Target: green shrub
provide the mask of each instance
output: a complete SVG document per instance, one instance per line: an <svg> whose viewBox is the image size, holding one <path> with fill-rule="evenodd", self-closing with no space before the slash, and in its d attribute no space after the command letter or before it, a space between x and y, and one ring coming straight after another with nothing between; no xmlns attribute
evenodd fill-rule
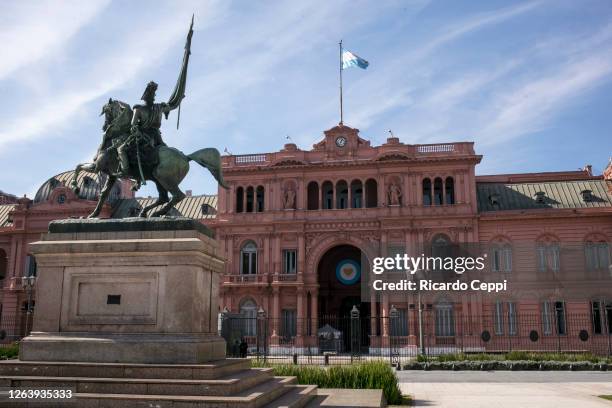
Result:
<svg viewBox="0 0 612 408"><path fill-rule="evenodd" d="M421 355L417 356L416 362L435 362L480 361L533 361L537 362L546 361L573 362L589 362L593 363L606 362L605 358L598 357L590 353L559 353L539 352L513 351L503 354L488 354L484 353L474 354L456 353L444 354L437 356L426 357Z"/></svg>
<svg viewBox="0 0 612 408"><path fill-rule="evenodd" d="M402 398L397 379L393 370L387 362L378 361L366 362L357 364L333 366L329 367L292 365L285 364L281 365L272 365L252 360L252 365L260 367L265 366L274 367L274 375L281 376L296 376L299 384L313 384L323 388L368 389L382 389L388 404L402 404Z"/></svg>
<svg viewBox="0 0 612 408"><path fill-rule="evenodd" d="M4 347L0 347L0 359L6 360L7 359L14 359L18 357L19 353L19 344L20 343L16 342L8 346Z"/></svg>

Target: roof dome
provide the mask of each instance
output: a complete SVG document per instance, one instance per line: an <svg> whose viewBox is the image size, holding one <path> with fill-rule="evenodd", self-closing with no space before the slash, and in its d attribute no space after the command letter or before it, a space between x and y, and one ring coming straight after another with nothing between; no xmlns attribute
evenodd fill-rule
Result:
<svg viewBox="0 0 612 408"><path fill-rule="evenodd" d="M95 201L97 200L106 181L107 176L103 174L97 174L81 171L77 179L77 184L80 190L78 196L79 199ZM53 190L59 187L69 187L75 170L71 170L59 174L47 180L38 190L34 199L34 203L40 203L48 200ZM113 187L107 201L112 204L120 198L121 186L118 180Z"/></svg>

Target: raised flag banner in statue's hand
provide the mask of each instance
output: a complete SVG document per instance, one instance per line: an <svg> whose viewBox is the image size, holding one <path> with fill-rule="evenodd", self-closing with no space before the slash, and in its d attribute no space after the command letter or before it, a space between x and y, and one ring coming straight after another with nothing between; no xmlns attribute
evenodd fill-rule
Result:
<svg viewBox="0 0 612 408"><path fill-rule="evenodd" d="M369 66L369 62L353 53L346 50L342 52L342 69L346 69L355 66L360 68L365 69Z"/></svg>

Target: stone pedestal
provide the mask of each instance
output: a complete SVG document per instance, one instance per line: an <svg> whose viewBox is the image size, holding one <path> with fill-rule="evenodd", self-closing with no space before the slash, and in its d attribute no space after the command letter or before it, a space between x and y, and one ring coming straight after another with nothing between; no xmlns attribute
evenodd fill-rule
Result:
<svg viewBox="0 0 612 408"><path fill-rule="evenodd" d="M31 252L37 257L38 277L36 288L36 307L32 333L21 342L20 360L28 361L105 362L171 364L192 364L225 358L225 343L217 331L219 277L224 261L219 257L217 245L210 230L196 221L188 219L125 219L121 220L67 220L51 222L48 233L39 241L31 244Z"/></svg>

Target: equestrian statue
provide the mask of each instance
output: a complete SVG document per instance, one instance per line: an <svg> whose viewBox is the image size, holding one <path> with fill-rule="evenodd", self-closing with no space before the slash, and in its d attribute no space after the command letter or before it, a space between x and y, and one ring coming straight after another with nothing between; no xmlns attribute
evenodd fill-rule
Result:
<svg viewBox="0 0 612 408"><path fill-rule="evenodd" d="M76 168L70 186L77 194L79 189L77 179L80 171L106 175L106 181L101 193L96 207L88 218L97 218L113 186L118 178L134 180L133 190L137 190L148 181L153 181L159 193L157 200L140 211L139 217L147 217L154 208L161 207L150 215L155 218L166 214L186 196L180 189L179 185L189 171L189 162L194 161L209 170L220 186L227 188L222 176L221 159L218 150L214 148L204 148L186 156L176 148L168 147L164 142L160 132L162 116L167 119L170 112L178 107L177 130L179 125L181 102L185 96L185 90L193 27L193 16L187 37L181 70L174 90L167 103L156 103L155 98L158 85L152 81L148 83L141 98L145 103L131 107L128 103L111 99L103 106L101 114L105 117L103 128L103 140L92 163L79 164Z"/></svg>

